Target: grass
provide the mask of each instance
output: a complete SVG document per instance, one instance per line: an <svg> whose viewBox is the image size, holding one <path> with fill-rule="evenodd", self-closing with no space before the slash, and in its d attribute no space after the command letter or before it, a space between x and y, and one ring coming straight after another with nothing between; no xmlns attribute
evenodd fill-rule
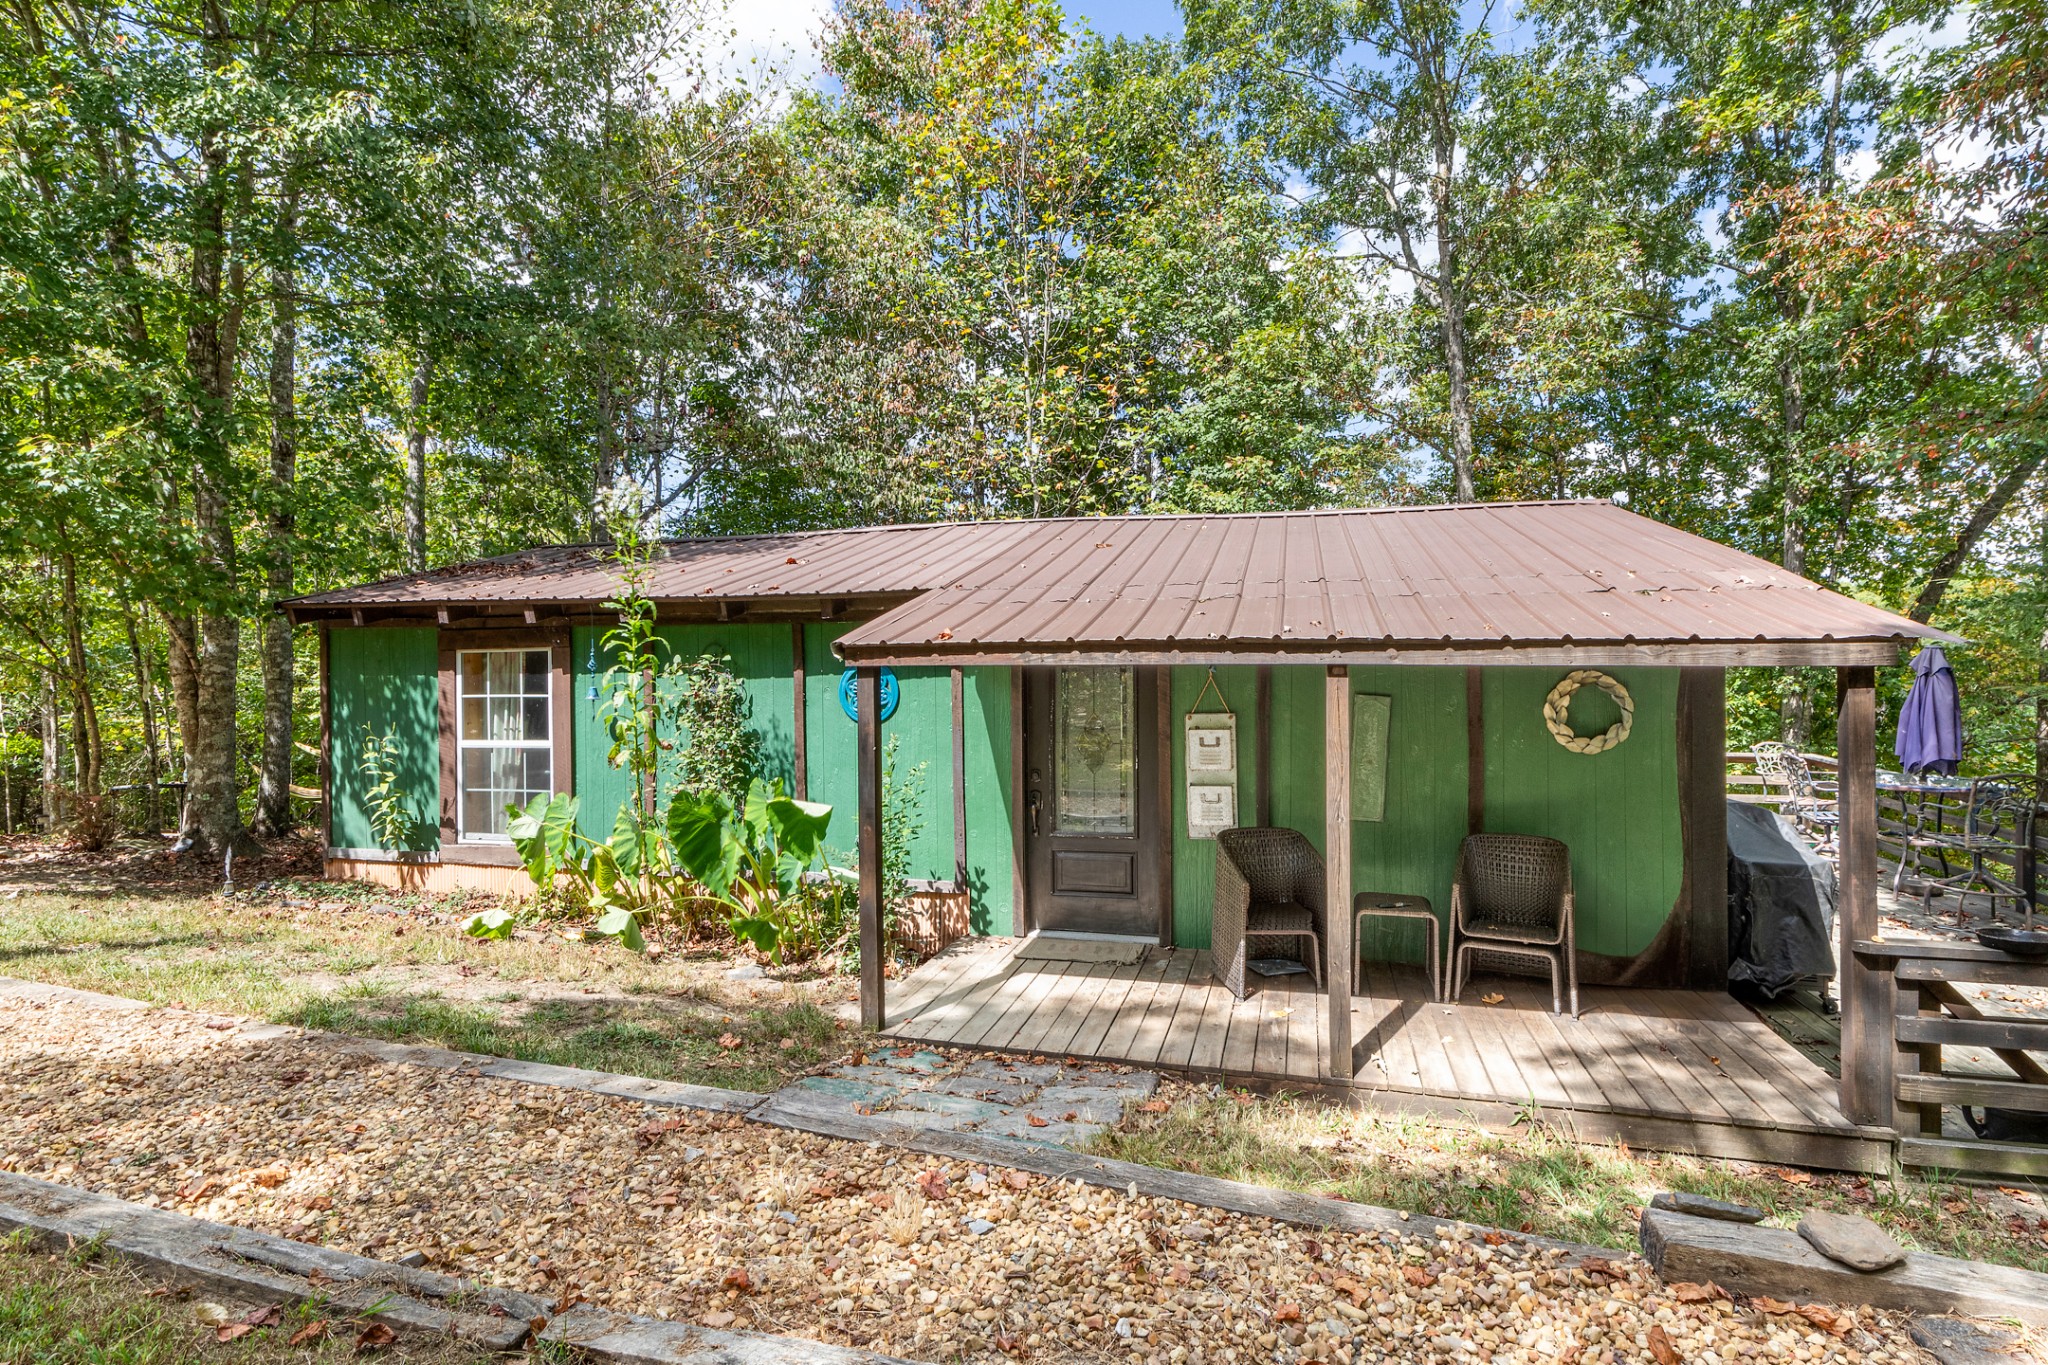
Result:
<svg viewBox="0 0 2048 1365"><path fill-rule="evenodd" d="M19 1239L0 1239L0 1365L246 1365L282 1359L309 1362L354 1360L358 1325L336 1316L324 1338L293 1349L286 1344L303 1326L329 1317L313 1302L284 1311L280 1322L225 1344L199 1316L203 1295L183 1296L152 1284L124 1264L102 1261L91 1244L59 1256L34 1250ZM401 1341L374 1358L431 1365L481 1365L489 1357L471 1348L440 1342ZM248 1310L245 1305L229 1309L231 1322Z"/></svg>
<svg viewBox="0 0 2048 1365"><path fill-rule="evenodd" d="M758 1006L735 1013L662 1009L637 1000L592 1004L546 1001L509 1018L498 1004L453 1001L368 987L327 994L283 1015L280 1021L323 1030L395 1041L430 1043L457 1050L598 1070L760 1091L775 1089L790 1075L839 1053L848 1044L832 1019L814 1005Z"/></svg>
<svg viewBox="0 0 2048 1365"><path fill-rule="evenodd" d="M1095 1145L1101 1155L1183 1170L1610 1247L1634 1250L1639 1212L1657 1190L1683 1191L1760 1206L1773 1224L1790 1227L1805 1210L1821 1207L1868 1215L1902 1242L1918 1249L2048 1271L2048 1207L2037 1197L2025 1204L2006 1192L1908 1177L1890 1180L1799 1171L1580 1143L1541 1124L1523 1124L1507 1135L1464 1124L1410 1116L1366 1114L1291 1098L1265 1098L1196 1088L1161 1114L1139 1114Z"/></svg>
<svg viewBox="0 0 2048 1365"><path fill-rule="evenodd" d="M460 914L396 914L368 908L376 903L406 908L406 900L378 888L312 882L278 890L302 905L171 892L75 894L35 891L0 901L0 974L170 1004L396 1041L425 1043L501 1056L741 1089L770 1090L854 1042L819 1005L850 989L829 978L800 980L761 999L723 978L731 958L711 952L643 958L609 942L587 943L551 927L501 942L476 940L459 932Z"/></svg>

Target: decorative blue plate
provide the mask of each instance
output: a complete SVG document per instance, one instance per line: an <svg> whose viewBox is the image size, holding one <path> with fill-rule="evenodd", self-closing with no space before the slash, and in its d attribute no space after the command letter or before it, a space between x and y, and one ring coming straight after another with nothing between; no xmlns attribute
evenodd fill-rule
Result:
<svg viewBox="0 0 2048 1365"><path fill-rule="evenodd" d="M877 684L880 718L885 723L895 713L899 700L899 684L893 670L885 666L880 669ZM843 711L850 720L858 721L857 698L857 670L849 667L843 673L839 689L839 697Z"/></svg>

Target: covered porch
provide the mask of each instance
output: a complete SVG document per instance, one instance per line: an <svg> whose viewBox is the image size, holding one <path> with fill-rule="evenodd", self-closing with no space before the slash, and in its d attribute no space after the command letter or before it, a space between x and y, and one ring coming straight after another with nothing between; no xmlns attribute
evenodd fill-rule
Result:
<svg viewBox="0 0 2048 1365"><path fill-rule="evenodd" d="M1058 523L1043 554L1000 582L937 589L848 633L834 647L852 668L858 763L862 1013L868 1027L932 1043L1121 1061L1335 1095L1362 1105L1465 1114L1505 1124L1532 1113L1585 1136L1717 1155L1881 1170L1891 1155L1890 1096L1853 1064L1838 1084L1729 996L1724 669L1737 666L1832 668L1840 723L1840 960L1876 927L1875 673L1924 627L1824 590L1766 563L1601 504L1543 504L1209 519L1151 518L1140 524ZM1040 917L1070 892L1127 894L1137 911L1105 932L1142 946L1118 963L1007 950L1003 939L958 946L892 989L884 978L883 667L1007 669L1012 682L1011 758L1002 795L1013 829L1013 934L1050 937L1096 927ZM1450 943L1490 928L1449 924L1462 847L1505 834L1565 850L1562 962L1577 964L1583 1010L1553 1015L1550 982L1480 975L1454 1004L1437 1004L1408 937L1354 922L1353 908L1399 896L1434 914ZM1226 980L1245 985L1242 938L1209 916L1217 844L1191 818L1196 690L1234 670L1241 689L1227 711L1246 761L1228 823L1292 829L1309 842L1298 892L1267 900L1314 921L1317 979L1268 975L1241 999L1215 978L1208 955L1233 938ZM1077 696L1119 695L1116 764L1085 763L1119 798L1126 852L1088 851L1085 883L1025 851L1063 833L1061 753L1043 742L1072 712L1027 699L1073 676ZM1889 1011L1854 971L1842 992L1844 1058L1859 1057ZM1622 709L1600 744L1563 710L1582 679L1600 683ZM1116 688L1084 680L1116 670Z"/></svg>
<svg viewBox="0 0 2048 1365"><path fill-rule="evenodd" d="M891 1036L901 1040L1027 1055L1112 1061L1269 1089L1334 1094L1363 1108L1461 1117L1501 1128L1535 1117L1584 1139L1714 1156L1880 1172L1889 1168L1892 1133L1851 1123L1839 1109L1835 1079L1725 991L1586 987L1579 1019L1552 1015L1548 984L1528 977L1478 977L1459 1004L1434 1004L1423 971L1403 965L1367 963L1361 993L1348 998L1352 1059L1347 1076L1329 1064L1331 994L1310 987L1306 976L1281 977L1240 1002L1213 978L1207 950L1154 949L1130 964L1019 956L1020 939L962 939L893 988Z"/></svg>

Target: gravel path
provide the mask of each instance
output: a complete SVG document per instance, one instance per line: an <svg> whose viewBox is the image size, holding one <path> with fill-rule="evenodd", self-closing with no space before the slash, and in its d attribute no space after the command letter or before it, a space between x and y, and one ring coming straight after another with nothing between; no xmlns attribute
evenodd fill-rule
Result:
<svg viewBox="0 0 2048 1365"><path fill-rule="evenodd" d="M389 1258L421 1251L431 1266L484 1281L680 1318L859 1345L930 1361L1509 1361L1543 1365L1620 1361L1925 1362L1896 1318L1826 1311L1769 1314L1687 1287L1664 1288L1633 1258L1576 1270L1499 1235L1401 1239L1312 1233L1235 1215L765 1128L741 1120L371 1060L298 1036L260 1040L237 1033L234 1021L172 1010L118 1011L71 1004L0 1001L0 1167L171 1209Z"/></svg>

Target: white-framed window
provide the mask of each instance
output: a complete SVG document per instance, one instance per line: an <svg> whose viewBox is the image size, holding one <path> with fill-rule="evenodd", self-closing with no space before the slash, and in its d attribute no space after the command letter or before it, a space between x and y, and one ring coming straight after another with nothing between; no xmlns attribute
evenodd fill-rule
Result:
<svg viewBox="0 0 2048 1365"><path fill-rule="evenodd" d="M550 650L540 649L459 651L456 659L458 811L458 838L471 842L507 842L508 805L523 806L535 796L553 791Z"/></svg>

